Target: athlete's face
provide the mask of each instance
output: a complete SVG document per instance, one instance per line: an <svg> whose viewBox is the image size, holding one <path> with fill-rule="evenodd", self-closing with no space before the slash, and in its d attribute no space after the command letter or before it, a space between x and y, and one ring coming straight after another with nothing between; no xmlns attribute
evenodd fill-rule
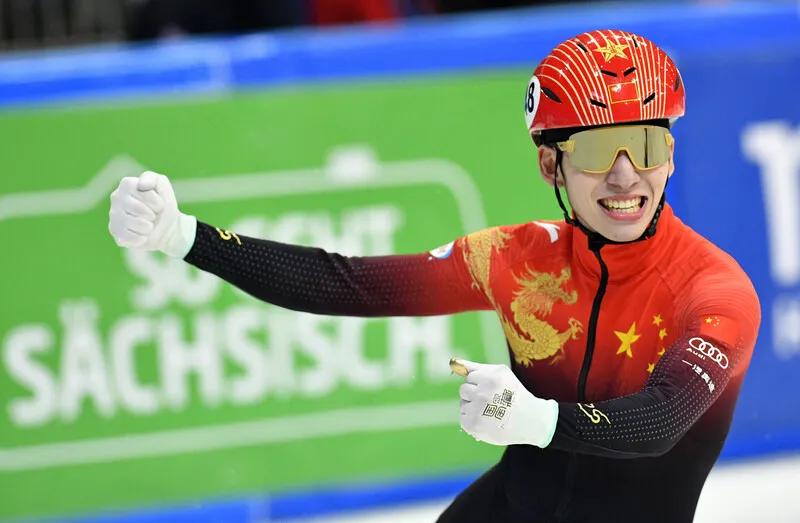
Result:
<svg viewBox="0 0 800 523"><path fill-rule="evenodd" d="M595 174L582 171L570 164L569 159L563 156L562 167L566 180L559 174L558 181L560 188L565 186L569 203L580 222L590 230L596 232L613 241L625 242L635 240L641 236L652 219L665 188L667 179L674 170L673 156L671 151L669 161L654 168L646 170L637 170L623 150L617 157L610 171L605 174ZM555 181L555 151L551 147L539 147L540 169L545 180L552 185Z"/></svg>

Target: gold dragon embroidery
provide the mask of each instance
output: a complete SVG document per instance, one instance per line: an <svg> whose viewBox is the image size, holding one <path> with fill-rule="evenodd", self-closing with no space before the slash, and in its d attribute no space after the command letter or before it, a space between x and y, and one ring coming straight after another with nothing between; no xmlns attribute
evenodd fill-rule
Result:
<svg viewBox="0 0 800 523"><path fill-rule="evenodd" d="M496 307L489 283L491 272L491 258L493 251L503 249L507 247L506 243L512 236L498 228L492 228L468 235L466 247L463 251L464 259L473 280L473 286L481 289Z"/></svg>
<svg viewBox="0 0 800 523"><path fill-rule="evenodd" d="M569 329L561 332L541 318L551 314L554 305L559 301L569 305L573 304L578 300L577 291L568 292L563 288L571 278L571 271L569 267L564 268L558 276L548 273L536 273L527 268L527 276L514 278L520 287L515 293L511 306L514 322L509 320L494 299L489 282L491 275L491 258L494 251L506 248L511 235L498 228L492 228L468 236L463 251L463 257L473 281L473 286L482 290L493 305L498 315L517 362L528 367L536 360L552 359L551 364L560 360L563 355L563 348L567 341L578 339L578 334L584 331L582 324L574 318L569 318Z"/></svg>
<svg viewBox="0 0 800 523"><path fill-rule="evenodd" d="M521 287L514 294L514 299L511 304L514 321L524 336L520 334L511 322L501 316L504 331L509 341L517 362L526 366L532 365L533 361L552 358L551 364L558 362L563 356L564 345L571 339L575 341L583 330L582 323L574 318L568 320L569 328L562 333L541 318L551 315L554 304L560 301L568 305L576 303L578 296L575 290L568 292L564 287L571 277L570 267L565 267L558 276L548 273L536 273L527 268L527 276L514 278Z"/></svg>

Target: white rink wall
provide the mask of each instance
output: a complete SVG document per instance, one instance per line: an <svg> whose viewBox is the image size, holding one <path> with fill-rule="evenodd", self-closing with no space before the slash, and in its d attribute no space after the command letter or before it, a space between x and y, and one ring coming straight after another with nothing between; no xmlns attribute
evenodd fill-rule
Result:
<svg viewBox="0 0 800 523"><path fill-rule="evenodd" d="M737 463L720 464L712 472L702 494L694 523L800 523L800 453L777 458ZM334 518L314 519L299 521L293 519L292 523L415 523L432 523L447 504L448 499L435 503L411 506L401 506L377 512L353 514L348 516L338 515Z"/></svg>

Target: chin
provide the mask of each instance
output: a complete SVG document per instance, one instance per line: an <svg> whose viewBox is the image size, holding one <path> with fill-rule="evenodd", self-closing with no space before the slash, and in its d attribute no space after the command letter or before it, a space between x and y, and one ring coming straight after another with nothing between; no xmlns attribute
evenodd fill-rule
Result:
<svg viewBox="0 0 800 523"><path fill-rule="evenodd" d="M620 242L630 242L639 239L646 230L646 225L640 226L626 226L614 227L613 229L600 233L607 238L613 241Z"/></svg>

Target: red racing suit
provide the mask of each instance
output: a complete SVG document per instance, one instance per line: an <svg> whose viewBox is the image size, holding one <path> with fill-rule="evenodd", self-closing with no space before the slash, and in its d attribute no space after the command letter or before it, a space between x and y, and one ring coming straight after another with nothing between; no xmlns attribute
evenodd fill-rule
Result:
<svg viewBox="0 0 800 523"><path fill-rule="evenodd" d="M473 232L435 251L410 255L348 257L318 249L242 237L198 221L197 240L185 260L204 271L213 273L261 300L289 309L327 315L378 316L427 316L493 309L506 335L511 368L531 393L560 403L555 437L546 449L521 444L508 447L493 473L499 477L492 488L500 490L496 503L511 505L519 516L459 516L459 521L594 522L690 523L705 479L718 457L727 436L742 382L752 355L761 319L758 297L749 278L731 257L689 228L665 205L653 238L629 244L592 245L584 233L562 221L536 221Z"/></svg>

